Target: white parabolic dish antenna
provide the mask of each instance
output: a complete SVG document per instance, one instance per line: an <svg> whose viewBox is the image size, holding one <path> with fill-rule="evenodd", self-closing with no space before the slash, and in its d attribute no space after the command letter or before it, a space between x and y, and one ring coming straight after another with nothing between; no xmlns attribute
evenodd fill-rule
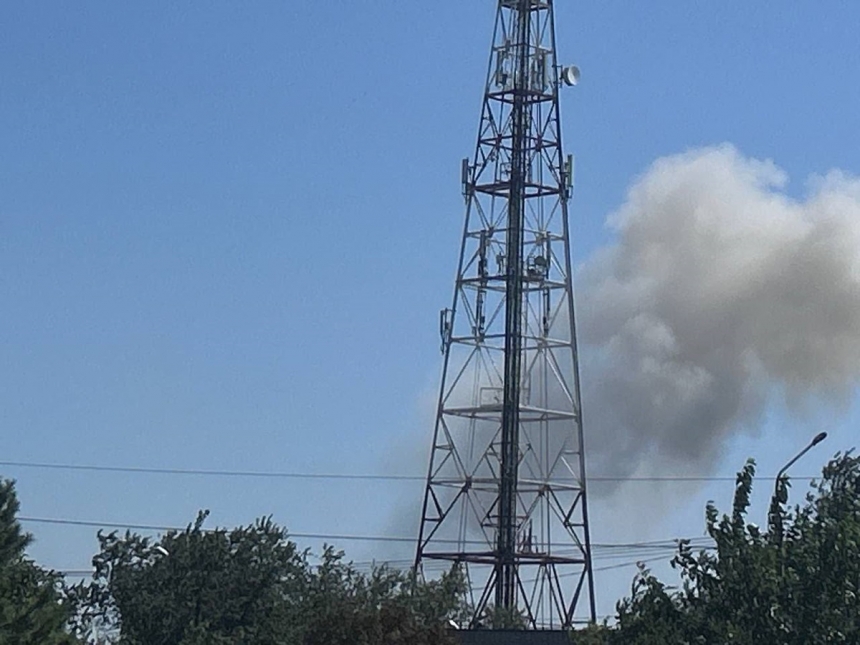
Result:
<svg viewBox="0 0 860 645"><path fill-rule="evenodd" d="M574 65L562 67L561 78L565 85L570 86L574 86L578 84L581 74L580 69Z"/></svg>

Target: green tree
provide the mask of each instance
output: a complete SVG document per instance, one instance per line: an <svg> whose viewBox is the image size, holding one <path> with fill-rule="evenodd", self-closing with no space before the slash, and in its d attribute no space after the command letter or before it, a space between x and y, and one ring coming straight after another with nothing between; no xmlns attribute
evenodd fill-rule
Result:
<svg viewBox="0 0 860 645"><path fill-rule="evenodd" d="M383 644L387 645L447 643L447 620L459 617L464 580L457 570L433 582L419 582L408 575L380 566L365 574L359 572L336 551L327 547L314 565L307 551L300 551L283 530L268 519L231 530L203 530L203 513L182 532L169 532L157 541L132 533L99 535L101 551L94 558L95 572L92 581L79 584L69 592L79 610L75 623L76 633L94 643L103 638L125 645L202 645L242 643L292 645Z"/></svg>
<svg viewBox="0 0 860 645"><path fill-rule="evenodd" d="M465 579L457 568L437 580L424 582L416 580L414 576L382 566L373 568L369 574L358 573L353 566L343 561L343 553L327 549L322 554L321 563L308 578L306 601L301 607L307 619L304 641L305 645L432 645L452 642L448 636L449 620L463 621L468 614L460 601L464 594Z"/></svg>
<svg viewBox="0 0 860 645"><path fill-rule="evenodd" d="M78 584L69 593L79 610L74 624L79 635L94 641L106 637L128 645L190 645L198 643L280 643L290 638L288 612L291 606L283 600L299 582L306 569L305 555L297 550L295 544L287 540L284 531L267 519L231 531L202 529L207 513L202 514L182 532L170 531L158 542L131 532L99 534L100 552L93 558L94 574L91 582Z"/></svg>
<svg viewBox="0 0 860 645"><path fill-rule="evenodd" d="M616 624L573 636L583 643L646 645L662 643L713 643L806 645L860 642L860 492L860 460L850 454L839 455L824 468L822 476L799 506L786 507L789 480L780 480L766 531L746 521L756 466L750 460L738 475L731 514L721 516L711 502L706 511L708 533L715 541L715 549L695 553L684 540L671 564L680 571L681 588L668 587L643 568L634 581L631 596L618 603Z"/></svg>
<svg viewBox="0 0 860 645"><path fill-rule="evenodd" d="M42 569L26 556L25 550L32 540L31 536L22 530L16 518L19 508L13 481L1 480L0 485L0 645L53 645L75 642L65 628L70 612L61 595L62 579L59 574Z"/></svg>

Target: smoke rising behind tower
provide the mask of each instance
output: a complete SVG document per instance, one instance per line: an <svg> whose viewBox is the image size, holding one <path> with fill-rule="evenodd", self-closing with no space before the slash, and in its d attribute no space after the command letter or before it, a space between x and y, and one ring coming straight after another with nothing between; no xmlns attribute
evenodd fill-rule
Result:
<svg viewBox="0 0 860 645"><path fill-rule="evenodd" d="M584 415L591 475L624 475L669 466L701 473L712 471L729 439L755 428L772 397L779 396L791 410L810 404L837 405L847 400L860 375L860 180L835 172L809 180L806 196L798 200L786 194L787 176L772 162L746 158L729 144L659 159L633 183L623 204L607 221L618 239L590 257L577 272L579 336L583 349Z"/></svg>

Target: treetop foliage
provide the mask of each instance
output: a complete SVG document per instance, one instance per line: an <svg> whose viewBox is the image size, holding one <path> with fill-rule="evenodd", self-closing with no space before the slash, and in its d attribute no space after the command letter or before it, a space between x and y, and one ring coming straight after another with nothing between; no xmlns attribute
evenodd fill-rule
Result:
<svg viewBox="0 0 860 645"><path fill-rule="evenodd" d="M0 645L34 644L45 645L56 645L76 642L64 629L71 613L69 605L62 600L61 591L62 576L54 572L45 570L26 557L25 550L32 540L31 536L23 531L16 517L19 509L19 505L13 481L0 480Z"/></svg>
<svg viewBox="0 0 860 645"><path fill-rule="evenodd" d="M79 610L72 624L76 634L92 643L104 639L125 645L189 645L227 643L326 645L345 644L433 644L449 642L446 624L462 615L463 577L457 569L435 581L422 582L409 575L379 565L365 574L343 559L343 553L327 546L314 564L310 552L299 550L284 530L268 518L231 530L204 530L205 512L182 532L169 532L156 542L131 532L99 534L100 552L94 557L94 578L69 590Z"/></svg>
<svg viewBox="0 0 860 645"><path fill-rule="evenodd" d="M860 460L850 453L837 455L825 468L801 504L787 507L789 479L779 479L765 531L747 518L756 466L751 459L738 474L731 513L721 516L712 502L706 508L707 531L715 543L715 548L694 553L688 542L681 540L672 564L680 573L681 587L667 586L643 567L634 581L630 597L618 603L616 625L589 629L575 635L576 642L613 645L688 644L769 644L802 645L860 642Z"/></svg>

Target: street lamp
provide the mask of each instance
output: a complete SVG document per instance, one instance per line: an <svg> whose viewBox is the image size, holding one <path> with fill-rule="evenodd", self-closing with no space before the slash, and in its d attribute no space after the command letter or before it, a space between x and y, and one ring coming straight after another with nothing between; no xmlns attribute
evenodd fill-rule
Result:
<svg viewBox="0 0 860 645"><path fill-rule="evenodd" d="M786 471L812 448L822 442L827 436L827 432L820 432L811 440L809 444L788 462L778 472L774 481L774 491L771 504L771 523L776 533L780 545L782 541L782 523L779 514L779 503L778 496L780 480Z"/></svg>

